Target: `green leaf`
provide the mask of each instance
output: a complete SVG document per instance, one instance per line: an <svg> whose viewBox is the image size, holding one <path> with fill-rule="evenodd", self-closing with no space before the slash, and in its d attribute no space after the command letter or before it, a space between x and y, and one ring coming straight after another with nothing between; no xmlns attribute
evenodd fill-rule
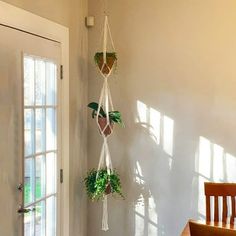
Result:
<svg viewBox="0 0 236 236"><path fill-rule="evenodd" d="M121 191L121 183L120 178L117 172L115 171L114 170L112 174L108 174L108 170L105 168L98 171L94 170L94 169L89 172L87 176L84 180L87 193L88 197L92 200L99 200L103 198L106 193L106 189L108 184L110 184L111 188L111 193L113 194L117 194L123 198L125 198L124 197Z"/></svg>
<svg viewBox="0 0 236 236"><path fill-rule="evenodd" d="M123 122L121 118L121 115L119 111L111 111L110 113L109 111L109 116L111 120L115 123L117 123L123 126L124 126Z"/></svg>
<svg viewBox="0 0 236 236"><path fill-rule="evenodd" d="M92 109L93 110L92 117L93 119L97 113L94 112L98 112L99 105L97 104L99 103L93 102L92 102L88 104L88 107ZM106 114L103 109L104 108L100 107L100 111L99 116L104 117L106 116Z"/></svg>

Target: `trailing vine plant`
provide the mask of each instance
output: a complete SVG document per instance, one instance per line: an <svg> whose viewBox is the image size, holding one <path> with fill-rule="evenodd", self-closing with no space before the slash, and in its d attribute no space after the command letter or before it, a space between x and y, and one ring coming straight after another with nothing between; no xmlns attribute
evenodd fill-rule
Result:
<svg viewBox="0 0 236 236"><path fill-rule="evenodd" d="M124 197L122 193L121 183L119 175L114 169L112 174L108 174L108 173L107 169L103 168L103 169L97 171L97 170L93 169L88 173L86 178L84 180L88 197L89 197L92 201L97 200L97 201L103 199L105 195L109 195L110 194L114 195L116 194L124 199Z"/></svg>

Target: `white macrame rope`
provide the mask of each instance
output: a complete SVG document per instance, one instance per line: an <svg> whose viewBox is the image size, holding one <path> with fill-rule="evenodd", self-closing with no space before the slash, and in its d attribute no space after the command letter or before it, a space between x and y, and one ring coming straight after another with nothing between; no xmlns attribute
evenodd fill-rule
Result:
<svg viewBox="0 0 236 236"><path fill-rule="evenodd" d="M111 110L114 111L114 109L112 99L110 90L109 86L107 87L109 100L111 106Z"/></svg>
<svg viewBox="0 0 236 236"><path fill-rule="evenodd" d="M112 47L115 53L114 43L112 37L107 15L105 15L104 26L102 33L103 39L103 64L99 71L104 79L102 88L99 100L98 108L96 116L96 121L99 128L99 131L103 138L103 142L102 149L100 155L99 161L96 178L97 179L99 175L99 171L105 167L109 176L113 173L113 168L112 164L111 157L108 145L108 138L113 130L111 122L109 116L109 112L114 110L111 94L108 82L108 79L113 71L114 65L110 69L107 63L107 52L108 36L110 39ZM103 205L102 229L102 230L107 231L108 229L108 214L107 199L107 195L104 194ZM99 124L99 119L101 119L100 114L101 109L103 109L106 115L106 123L105 127L101 127L100 122ZM106 66L108 69L108 73L103 73L103 70ZM108 131L106 135L107 127L109 132ZM104 126L104 124L101 125Z"/></svg>
<svg viewBox="0 0 236 236"><path fill-rule="evenodd" d="M100 96L99 100L99 104L97 114L97 118L99 115L99 114L101 107L103 104L102 105L103 101L105 87L105 83L103 83L103 85Z"/></svg>
<svg viewBox="0 0 236 236"><path fill-rule="evenodd" d="M108 121L109 123L109 104L108 89L108 84L107 79L106 77L104 81L105 87L105 92L104 90L105 95L104 93L105 106L105 110Z"/></svg>
<svg viewBox="0 0 236 236"><path fill-rule="evenodd" d="M108 223L108 211L107 200L107 196L105 196L103 200L103 210L102 225L102 229L103 231L107 231L109 230Z"/></svg>
<svg viewBox="0 0 236 236"><path fill-rule="evenodd" d="M99 169L100 170L103 168L104 164L105 161L106 163L106 164L108 175L112 174L113 172L112 162L111 161L110 154L107 142L107 139L104 139L104 143L102 149L100 157L98 169L96 179L98 178ZM102 230L106 231L109 229L108 224L108 216L107 199L107 195L104 195L103 204L103 209L102 226Z"/></svg>
<svg viewBox="0 0 236 236"><path fill-rule="evenodd" d="M101 31L100 36L98 42L99 40L99 42L96 47L96 51L100 51L101 47L102 43L103 45L104 31L104 25L101 26Z"/></svg>
<svg viewBox="0 0 236 236"><path fill-rule="evenodd" d="M103 103L104 96L105 84L104 82L103 85L100 96L99 101L98 108L96 116L96 120L98 125L99 125L98 122L98 120L100 113Z"/></svg>
<svg viewBox="0 0 236 236"><path fill-rule="evenodd" d="M109 175L113 173L113 168L112 164L111 157L107 141L107 138L105 138L103 143L101 153L100 152L99 164L98 166L96 180L98 177L98 173L102 168L106 167Z"/></svg>
<svg viewBox="0 0 236 236"><path fill-rule="evenodd" d="M107 62L106 54L107 52L107 24L108 18L109 17L105 16L104 27L104 31L103 46L103 56L104 64L108 63Z"/></svg>
<svg viewBox="0 0 236 236"><path fill-rule="evenodd" d="M106 137L105 132L107 128L109 128L112 134L112 126L109 117L109 112L114 110L114 109L113 105L110 91L108 83L107 78L105 78L104 81L100 96L99 101L98 108L96 116L96 120L100 133L104 138ZM107 122L104 128L102 129L100 126L99 121L99 117L101 110L102 109L103 109L106 115L106 122Z"/></svg>
<svg viewBox="0 0 236 236"><path fill-rule="evenodd" d="M105 149L106 151L105 155L106 153L106 165L108 168L108 173L109 175L113 173L113 168L111 158L110 152L108 146L107 139L105 143L106 147Z"/></svg>
<svg viewBox="0 0 236 236"><path fill-rule="evenodd" d="M107 26L109 34L110 39L111 41L112 47L115 53L115 48L112 36L109 24L108 20L108 16L107 19Z"/></svg>
<svg viewBox="0 0 236 236"><path fill-rule="evenodd" d="M104 158L105 146L103 143L102 149L100 154L99 163L97 171L96 180L98 178L98 174L99 170L101 170L104 165Z"/></svg>
<svg viewBox="0 0 236 236"><path fill-rule="evenodd" d="M110 37L111 45L114 52L115 50L114 42L113 40L111 32L109 23L108 18L108 17L109 16L105 15L104 25L104 29L103 34L104 34L103 43L103 53L106 54L107 50L107 45L108 35L109 33L109 39Z"/></svg>

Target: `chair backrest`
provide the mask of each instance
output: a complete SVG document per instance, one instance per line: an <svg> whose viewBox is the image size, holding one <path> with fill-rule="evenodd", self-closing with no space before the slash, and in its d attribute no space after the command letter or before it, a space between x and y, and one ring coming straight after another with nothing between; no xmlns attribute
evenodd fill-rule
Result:
<svg viewBox="0 0 236 236"><path fill-rule="evenodd" d="M231 197L231 203L232 211L231 209L232 214L230 218L230 224L234 224L234 219L236 215L235 199L236 193L236 184L226 183L205 183L206 206L206 219L209 223L211 220L211 216L210 197L213 196L214 198L214 222L219 222L219 197L223 197L223 205L222 218L222 222L226 224L227 222L227 217L229 217L228 207L227 202L227 197Z"/></svg>

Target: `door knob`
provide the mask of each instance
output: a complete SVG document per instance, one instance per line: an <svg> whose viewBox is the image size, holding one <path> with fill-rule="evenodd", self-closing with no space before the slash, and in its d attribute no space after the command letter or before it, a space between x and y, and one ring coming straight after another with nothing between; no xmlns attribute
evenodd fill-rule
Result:
<svg viewBox="0 0 236 236"><path fill-rule="evenodd" d="M17 209L17 213L22 214L26 214L32 211L35 211L35 208L25 208L20 205L18 211Z"/></svg>

